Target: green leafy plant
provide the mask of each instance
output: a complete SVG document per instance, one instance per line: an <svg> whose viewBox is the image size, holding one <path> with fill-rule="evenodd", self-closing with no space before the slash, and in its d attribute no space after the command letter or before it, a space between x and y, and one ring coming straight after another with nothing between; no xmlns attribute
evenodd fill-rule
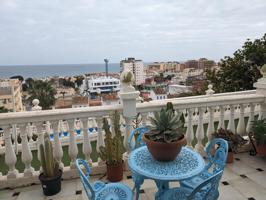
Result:
<svg viewBox="0 0 266 200"><path fill-rule="evenodd" d="M44 176L47 177L55 177L59 172L59 162L55 160L55 159L53 156L53 151L52 144L49 138L49 135L46 133L44 137L44 144L41 144L40 146L40 150L41 164Z"/></svg>
<svg viewBox="0 0 266 200"><path fill-rule="evenodd" d="M120 125L120 114L116 110L111 116L111 120L113 128L114 134L113 138L110 130L110 126L106 118L103 118L103 128L105 132L105 146L101 146L100 148L100 152L99 154L101 159L105 161L109 165L116 165L120 163L122 163L123 159L122 160L124 150L123 145L123 138L121 134Z"/></svg>
<svg viewBox="0 0 266 200"><path fill-rule="evenodd" d="M229 130L225 130L221 128L220 128L211 135L215 138L221 138L227 141L228 141L229 149L229 151L231 151L235 153L237 153L237 148L242 145L243 145L248 141L246 140L238 134L234 134L233 132Z"/></svg>
<svg viewBox="0 0 266 200"><path fill-rule="evenodd" d="M255 140L257 145L265 145L266 143L266 123L265 121L266 119L262 119L260 120L254 120L252 123L252 131L251 135L253 136Z"/></svg>
<svg viewBox="0 0 266 200"><path fill-rule="evenodd" d="M149 126L150 130L150 131L145 134L145 135L149 140L161 142L169 143L177 141L183 137L184 129L184 123L181 116L175 114L172 103L167 103L167 104L166 108L162 108L160 112L156 112L154 113L154 117L150 117L151 125Z"/></svg>

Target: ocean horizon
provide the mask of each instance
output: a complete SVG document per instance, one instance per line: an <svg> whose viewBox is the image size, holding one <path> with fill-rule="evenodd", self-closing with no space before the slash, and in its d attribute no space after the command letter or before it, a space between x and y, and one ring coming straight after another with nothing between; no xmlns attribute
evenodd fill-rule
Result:
<svg viewBox="0 0 266 200"><path fill-rule="evenodd" d="M70 76L81 75L89 73L94 73L105 72L105 63L101 64L59 64L37 65L10 65L0 66L0 78L11 78L9 77L20 75L24 77L24 79L31 77L32 78L42 78L50 76ZM110 63L108 64L109 68L109 72L115 73L119 73L120 69L120 64L118 63Z"/></svg>

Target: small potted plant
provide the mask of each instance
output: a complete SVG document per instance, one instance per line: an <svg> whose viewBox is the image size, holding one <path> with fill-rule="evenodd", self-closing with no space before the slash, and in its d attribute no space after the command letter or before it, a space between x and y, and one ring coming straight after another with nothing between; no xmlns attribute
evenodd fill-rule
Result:
<svg viewBox="0 0 266 200"><path fill-rule="evenodd" d="M105 132L105 146L101 146L100 148L100 152L99 154L102 160L106 162L107 168L107 179L112 182L117 182L122 180L123 178L123 154L124 150L123 145L123 138L121 134L120 125L120 114L116 110L112 115L111 119L112 123L112 130L114 131L114 135L112 138L112 134L110 130L110 127L106 118L103 118L103 128Z"/></svg>
<svg viewBox="0 0 266 200"><path fill-rule="evenodd" d="M128 70L126 70L122 72L120 76L121 84L121 90L124 92L128 92L135 91L135 88L132 86L134 82L135 81L134 76L132 72Z"/></svg>
<svg viewBox="0 0 266 200"><path fill-rule="evenodd" d="M151 124L149 127L149 131L143 135L143 139L146 144L149 151L153 157L155 159L159 161L173 161L177 156L181 150L182 146L186 145L186 140L184 136L184 123L182 119L182 115L179 116L175 114L172 103L167 103L167 108L162 108L160 112L155 112L154 117L150 117Z"/></svg>
<svg viewBox="0 0 266 200"><path fill-rule="evenodd" d="M227 163L232 163L234 158L233 154L238 152L238 147L245 144L248 141L244 139L238 134L234 134L232 131L228 130L225 130L221 128L215 132L211 135L215 138L221 138L227 141L228 141L229 151L228 149Z"/></svg>
<svg viewBox="0 0 266 200"><path fill-rule="evenodd" d="M256 151L257 154L261 156L266 156L266 124L265 119L260 119L262 120L257 120L253 121L252 130L251 134L250 132L250 137L255 147Z"/></svg>
<svg viewBox="0 0 266 200"><path fill-rule="evenodd" d="M39 176L39 179L41 183L43 190L44 195L49 196L55 195L56 194L61 191L61 182L62 170L59 169L59 162L54 159L53 154L53 150L51 141L50 141L48 133L46 133L44 137L44 144L40 144L40 156L41 160L42 172Z"/></svg>

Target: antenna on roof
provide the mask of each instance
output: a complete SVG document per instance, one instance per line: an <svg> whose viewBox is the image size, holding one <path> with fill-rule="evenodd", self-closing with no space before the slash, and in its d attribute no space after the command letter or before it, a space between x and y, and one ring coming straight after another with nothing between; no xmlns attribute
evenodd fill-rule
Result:
<svg viewBox="0 0 266 200"><path fill-rule="evenodd" d="M109 60L108 59L104 59L105 65L106 77L108 77L108 64Z"/></svg>

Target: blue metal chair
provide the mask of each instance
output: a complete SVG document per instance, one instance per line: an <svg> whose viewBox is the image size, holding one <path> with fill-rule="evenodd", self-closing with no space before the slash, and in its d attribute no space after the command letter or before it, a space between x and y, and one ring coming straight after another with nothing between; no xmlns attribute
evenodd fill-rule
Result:
<svg viewBox="0 0 266 200"><path fill-rule="evenodd" d="M189 179L183 180L185 181L180 181L180 185L183 187L186 187L191 189L196 187L198 185L203 182L214 174L223 170L226 164L226 162L228 151L228 143L226 140L219 138L215 138L206 145L205 151L207 155L208 161L204 169L200 174Z"/></svg>
<svg viewBox="0 0 266 200"><path fill-rule="evenodd" d="M156 200L217 200L219 196L219 190L218 192L219 182L222 176L223 171L221 171L217 173L208 178L198 185L195 189L191 189L182 187L173 188L165 191L162 195L156 197Z"/></svg>
<svg viewBox="0 0 266 200"><path fill-rule="evenodd" d="M133 130L130 135L128 141L128 145L130 149L130 151L131 151L137 148L145 145L145 144L142 139L143 134L149 130L149 128L145 126L146 127L142 126L144 127L140 127ZM133 147L132 143L133 137L135 140L135 144ZM136 137L137 135L137 139Z"/></svg>
<svg viewBox="0 0 266 200"><path fill-rule="evenodd" d="M89 200L131 200L133 199L133 195L131 189L127 186L123 184L119 183L113 183L105 184L104 182L98 181L94 182L93 184L89 182L90 169L86 161L85 160L77 159L76 162L76 166L78 170L83 186ZM85 173L84 173L81 168L81 164L85 169Z"/></svg>

